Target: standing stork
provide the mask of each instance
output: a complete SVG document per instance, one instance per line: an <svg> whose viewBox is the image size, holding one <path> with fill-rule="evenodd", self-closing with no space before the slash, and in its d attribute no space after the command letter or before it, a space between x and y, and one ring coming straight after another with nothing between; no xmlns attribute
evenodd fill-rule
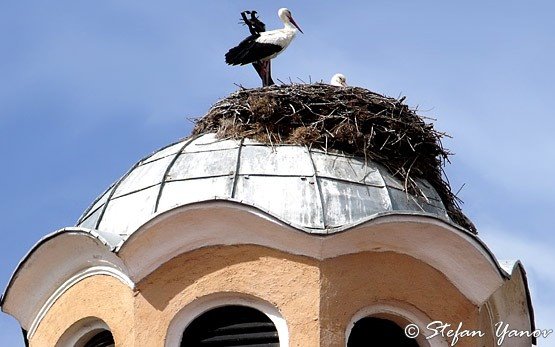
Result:
<svg viewBox="0 0 555 347"><path fill-rule="evenodd" d="M295 37L298 30L303 33L292 17L291 12L286 8L280 8L277 14L284 24L284 28L268 31L263 31L251 30L252 26L247 23L251 31L251 35L245 39L237 46L230 49L225 55L226 63L230 65L244 65L257 62L254 66L262 80L263 86L269 86L274 84L271 75L271 60L284 51ZM260 65L258 69L256 65Z"/></svg>

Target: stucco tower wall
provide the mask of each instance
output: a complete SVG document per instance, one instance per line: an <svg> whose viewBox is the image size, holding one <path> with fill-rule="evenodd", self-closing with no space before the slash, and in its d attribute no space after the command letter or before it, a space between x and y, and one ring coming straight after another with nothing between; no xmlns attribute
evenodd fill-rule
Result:
<svg viewBox="0 0 555 347"><path fill-rule="evenodd" d="M173 325L183 322L189 312L199 312L195 303L206 298L253 301L274 307L287 324L289 346L344 346L349 320L364 307L387 302L404 302L433 319L455 322L463 320L472 328L478 325L478 310L437 270L410 256L389 252L365 252L323 260L319 260L253 245L207 247L181 254L162 265L137 284L135 291L110 276L94 276L77 283L57 300L31 339L31 346L53 346L66 329L81 319L91 316L103 319L113 331L117 346L165 346L167 333ZM474 346L474 340L460 341L459 346Z"/></svg>

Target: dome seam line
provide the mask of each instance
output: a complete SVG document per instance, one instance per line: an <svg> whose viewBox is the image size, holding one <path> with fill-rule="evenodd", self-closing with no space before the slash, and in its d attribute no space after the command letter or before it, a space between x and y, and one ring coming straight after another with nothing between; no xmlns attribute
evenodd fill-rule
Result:
<svg viewBox="0 0 555 347"><path fill-rule="evenodd" d="M317 171L315 163L310 150L307 146L304 146L306 150L312 166L314 174L315 185L316 187L317 193L319 197L321 208L323 229L327 229L326 213L325 212L324 198L319 180L318 179Z"/></svg>
<svg viewBox="0 0 555 347"><path fill-rule="evenodd" d="M168 165L162 177L161 183L160 184L160 188L158 192L153 210L153 213L157 213L159 205L163 190L165 186L167 179L167 177L171 169L179 157L183 152L186 147L193 141L199 137L201 137L198 135L193 135L187 140L185 142L178 152L177 151L174 157Z"/></svg>
<svg viewBox="0 0 555 347"><path fill-rule="evenodd" d="M241 138L238 149L236 165L235 172L234 172L232 188L230 196L232 199L235 198L237 183L239 175L241 157L242 149L244 142L244 138Z"/></svg>
<svg viewBox="0 0 555 347"><path fill-rule="evenodd" d="M389 187L387 183L384 174L383 169L378 166L376 168L381 178L384 183L384 188L386 193L389 200L389 209L390 207L391 211L395 211L394 202L394 200L391 194L390 189L397 189L392 187Z"/></svg>
<svg viewBox="0 0 555 347"><path fill-rule="evenodd" d="M111 201L113 196L114 196L116 191L119 186L123 181L126 178L138 167L141 162L142 161L140 161L133 165L131 169L122 176L113 186L113 187L108 196L100 214L95 224L95 229L99 229L100 224L103 218L108 206Z"/></svg>

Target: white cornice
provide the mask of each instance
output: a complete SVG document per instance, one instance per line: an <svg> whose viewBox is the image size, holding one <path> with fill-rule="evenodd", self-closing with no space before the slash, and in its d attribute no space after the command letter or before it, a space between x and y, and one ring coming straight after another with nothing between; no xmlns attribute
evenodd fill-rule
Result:
<svg viewBox="0 0 555 347"><path fill-rule="evenodd" d="M126 274L126 268L121 259L100 239L86 230L64 230L56 233L42 240L22 261L11 279L3 299L2 311L10 314L18 320L22 328L29 331L36 328L37 317L42 317L55 300L57 293L64 291L72 285L80 278L89 276L96 271L100 271L106 274L110 274L128 283L132 283Z"/></svg>
<svg viewBox="0 0 555 347"><path fill-rule="evenodd" d="M220 201L179 207L158 216L134 232L117 252L127 265L130 278L138 282L161 265L180 254L204 247L223 245L252 244L271 248L320 260L364 251L381 252L389 251L408 255L424 262L442 273L474 304L481 305L503 283L504 277L491 253L479 239L438 219L424 216L398 214L381 216L345 231L325 236L308 234L292 227L254 208L239 204Z"/></svg>
<svg viewBox="0 0 555 347"><path fill-rule="evenodd" d="M119 249L114 249L91 231L81 230L68 230L54 234L37 245L22 262L11 280L5 295L2 310L16 317L24 329L34 332L39 322L59 296L82 278L102 273L114 276L131 287L164 263L183 253L208 246L250 244L279 250L291 254L301 255L320 260L360 252L394 252L408 255L433 267L445 275L464 296L478 306L484 303L495 290L501 286L506 275L500 268L487 247L474 235L436 218L411 214L395 214L375 216L363 223L350 229L328 235L314 235L299 230L254 207L231 202L217 201L182 206L158 215L133 233Z"/></svg>

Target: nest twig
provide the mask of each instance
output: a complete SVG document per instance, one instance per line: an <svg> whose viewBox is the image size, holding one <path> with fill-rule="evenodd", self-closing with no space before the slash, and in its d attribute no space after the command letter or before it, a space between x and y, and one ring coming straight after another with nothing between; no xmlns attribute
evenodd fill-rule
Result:
<svg viewBox="0 0 555 347"><path fill-rule="evenodd" d="M219 138L250 138L265 143L281 143L306 145L312 148L319 147L325 150L336 150L378 162L404 183L407 192L416 195L423 195L414 179L425 179L434 187L440 196L450 217L454 222L475 233L475 227L460 209L460 200L454 195L442 170L450 154L442 145L441 139L448 135L434 129L433 125L426 122L403 102L404 98L400 100L383 96L365 89L356 87L340 88L323 84L294 84L237 91L214 105L205 116L197 121L193 134L215 132Z"/></svg>

